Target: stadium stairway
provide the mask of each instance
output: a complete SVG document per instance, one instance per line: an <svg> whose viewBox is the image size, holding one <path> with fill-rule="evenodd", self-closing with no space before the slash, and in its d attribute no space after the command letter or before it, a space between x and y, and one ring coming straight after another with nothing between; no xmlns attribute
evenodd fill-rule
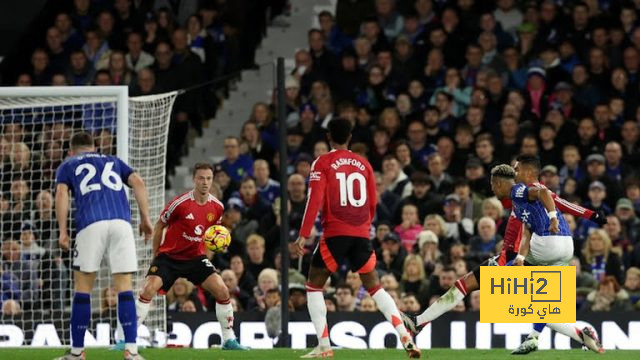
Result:
<svg viewBox="0 0 640 360"><path fill-rule="evenodd" d="M285 18L277 17L267 29L267 33L256 53L256 63L262 64L258 70L246 70L242 72L240 78L235 84L214 118L206 122L202 137L197 137L191 142L188 155L181 159L181 165L175 168L175 175L168 177L172 187L166 191L167 201L192 187L191 174L191 169L196 162L205 161L217 163L223 159L223 144L224 138L231 135L236 136L240 134L242 125L249 117L253 104L259 101L270 102L272 90L276 83L275 74L275 64L278 57L285 57L285 70L287 74L294 68L294 54L296 49L307 47L307 31L313 27L318 27L317 14L326 9L334 13L337 0L291 0L291 15ZM287 26L282 26L285 21Z"/></svg>

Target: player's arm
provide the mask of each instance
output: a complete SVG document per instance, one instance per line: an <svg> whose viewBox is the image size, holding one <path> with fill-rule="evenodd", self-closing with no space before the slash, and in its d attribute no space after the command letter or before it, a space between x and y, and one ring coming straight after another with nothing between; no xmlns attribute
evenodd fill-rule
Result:
<svg viewBox="0 0 640 360"><path fill-rule="evenodd" d="M310 174L308 195L308 200L299 234L299 238L296 242L298 255L301 256L304 254L304 246L311 233L316 217L324 199L324 193L326 190L326 176L316 161L313 165Z"/></svg>
<svg viewBox="0 0 640 360"><path fill-rule="evenodd" d="M59 183L56 185L55 206L55 211L59 229L59 244L62 249L67 250L69 249L70 241L68 229L69 199L70 200L68 184L63 183Z"/></svg>
<svg viewBox="0 0 640 360"><path fill-rule="evenodd" d="M135 199L138 204L141 219L139 227L140 234L143 234L147 243L152 236L153 228L149 212L148 193L144 182L140 175L134 172L130 174L127 181L129 185L133 190Z"/></svg>
<svg viewBox="0 0 640 360"><path fill-rule="evenodd" d="M157 252L161 244L162 239L163 235L164 229L168 224L160 220L158 220L154 228L153 229L152 242L153 256L157 255Z"/></svg>
<svg viewBox="0 0 640 360"><path fill-rule="evenodd" d="M522 224L523 228L521 240L517 255L513 263L514 265L519 266L524 265L524 260L529 253L530 245L531 232Z"/></svg>
<svg viewBox="0 0 640 360"><path fill-rule="evenodd" d="M601 226L607 223L606 217L603 213L597 212L592 210L570 202L560 197L556 194L552 192L551 195L555 203L557 209L563 213L567 213L580 218L587 219Z"/></svg>
<svg viewBox="0 0 640 360"><path fill-rule="evenodd" d="M557 213L555 203L551 195L551 191L546 188L542 187L528 187L528 199L531 201L540 201L544 206L547 212L550 222L549 231L556 234L559 230L559 221L557 218Z"/></svg>

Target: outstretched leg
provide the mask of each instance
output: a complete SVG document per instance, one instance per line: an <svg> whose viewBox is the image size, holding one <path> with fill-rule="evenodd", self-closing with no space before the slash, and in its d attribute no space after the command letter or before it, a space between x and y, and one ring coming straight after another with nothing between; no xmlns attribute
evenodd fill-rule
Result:
<svg viewBox="0 0 640 360"><path fill-rule="evenodd" d="M233 328L234 315L232 306L230 302L230 294L220 275L213 273L201 284L202 287L213 295L216 301L216 316L221 326L222 334L223 350L248 350L248 348L238 343Z"/></svg>

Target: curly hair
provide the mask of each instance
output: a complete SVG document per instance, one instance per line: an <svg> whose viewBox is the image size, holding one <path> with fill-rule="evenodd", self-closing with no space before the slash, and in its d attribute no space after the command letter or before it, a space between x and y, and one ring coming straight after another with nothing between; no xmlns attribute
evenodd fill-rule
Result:
<svg viewBox="0 0 640 360"><path fill-rule="evenodd" d="M509 165L505 164L501 164L496 166L491 170L491 176L493 177L497 177L509 179L514 179L515 177L515 170Z"/></svg>

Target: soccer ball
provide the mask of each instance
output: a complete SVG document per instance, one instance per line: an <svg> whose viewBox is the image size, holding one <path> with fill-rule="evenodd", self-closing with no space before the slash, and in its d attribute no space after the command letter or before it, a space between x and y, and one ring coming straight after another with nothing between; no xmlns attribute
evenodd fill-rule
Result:
<svg viewBox="0 0 640 360"><path fill-rule="evenodd" d="M225 227L221 225L213 225L206 230L204 234L203 239L205 246L210 250L217 253L225 251L228 247L231 241L231 236L229 230Z"/></svg>

